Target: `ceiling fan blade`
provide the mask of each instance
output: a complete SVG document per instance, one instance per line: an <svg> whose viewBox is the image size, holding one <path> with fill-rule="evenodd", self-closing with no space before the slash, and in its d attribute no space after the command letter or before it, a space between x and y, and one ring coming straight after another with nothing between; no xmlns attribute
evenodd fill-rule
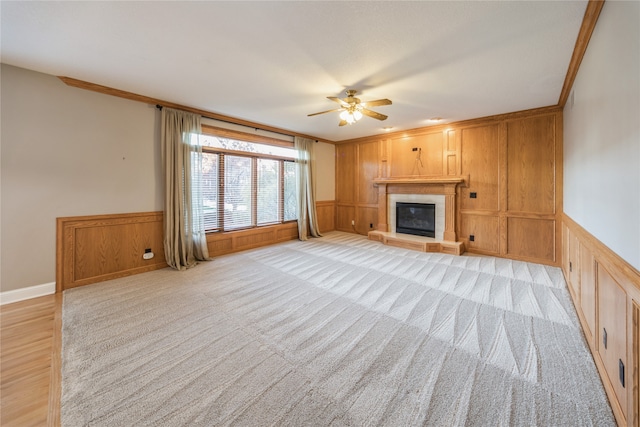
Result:
<svg viewBox="0 0 640 427"><path fill-rule="evenodd" d="M364 109L361 109L362 114L363 114L372 118L380 120L385 120L389 117L388 116L363 108Z"/></svg>
<svg viewBox="0 0 640 427"><path fill-rule="evenodd" d="M339 98L335 97L326 97L329 99L340 104L341 106L345 107L349 107L350 105L350 104Z"/></svg>
<svg viewBox="0 0 640 427"><path fill-rule="evenodd" d="M369 101L362 103L364 106L369 107L377 106L390 105L392 104L392 101L388 99L378 99L380 100Z"/></svg>
<svg viewBox="0 0 640 427"><path fill-rule="evenodd" d="M339 123L339 126L344 126L348 124L349 123L345 120L341 120Z"/></svg>
<svg viewBox="0 0 640 427"><path fill-rule="evenodd" d="M338 109L333 109L325 111L309 114L308 115L309 117L322 114L334 112L341 111L345 108L336 108Z"/></svg>

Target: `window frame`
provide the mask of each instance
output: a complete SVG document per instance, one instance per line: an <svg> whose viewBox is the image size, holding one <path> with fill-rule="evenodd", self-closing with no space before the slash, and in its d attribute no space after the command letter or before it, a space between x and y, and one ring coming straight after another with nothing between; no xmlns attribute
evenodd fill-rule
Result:
<svg viewBox="0 0 640 427"><path fill-rule="evenodd" d="M298 218L285 220L285 162L296 163L295 154L291 157L227 149L202 145L203 155L212 154L217 155L217 207L216 218L217 224L216 228L204 230L208 233L227 233L288 223L296 222ZM251 158L251 225L229 229L225 229L224 193L225 189L225 156L234 156ZM258 214L258 194L257 190L258 182L258 159L278 160L278 199L279 204L277 221L261 224L257 224ZM254 143L284 147L293 149L293 143L277 139L206 125L202 125L202 134L249 143Z"/></svg>

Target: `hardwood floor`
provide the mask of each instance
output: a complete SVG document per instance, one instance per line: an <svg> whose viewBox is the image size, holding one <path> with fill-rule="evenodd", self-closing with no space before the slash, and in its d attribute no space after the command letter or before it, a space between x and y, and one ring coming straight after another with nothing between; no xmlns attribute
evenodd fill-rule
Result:
<svg viewBox="0 0 640 427"><path fill-rule="evenodd" d="M62 294L56 294L5 305L0 307L0 386L1 399L0 426L59 426L60 388L60 360L61 340L60 331Z"/></svg>

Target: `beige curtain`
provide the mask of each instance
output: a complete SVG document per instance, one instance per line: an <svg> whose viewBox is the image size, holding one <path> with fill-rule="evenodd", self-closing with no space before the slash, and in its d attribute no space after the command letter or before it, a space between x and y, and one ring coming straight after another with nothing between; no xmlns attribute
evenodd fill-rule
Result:
<svg viewBox="0 0 640 427"><path fill-rule="evenodd" d="M297 152L297 182L298 204L298 222L299 240L308 240L308 232L314 237L321 237L317 222L315 191L315 163L314 150L315 142L309 139L298 137L294 137L294 146Z"/></svg>
<svg viewBox="0 0 640 427"><path fill-rule="evenodd" d="M161 132L162 152L165 174L164 244L166 261L171 267L180 270L196 265L197 261L209 259L203 220L201 182L202 148L199 142L199 135L201 131L201 116L164 107L161 114Z"/></svg>

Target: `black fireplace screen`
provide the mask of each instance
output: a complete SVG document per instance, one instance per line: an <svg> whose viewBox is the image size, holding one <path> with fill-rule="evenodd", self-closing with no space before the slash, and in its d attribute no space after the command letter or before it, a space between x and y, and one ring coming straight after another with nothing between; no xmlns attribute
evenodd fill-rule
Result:
<svg viewBox="0 0 640 427"><path fill-rule="evenodd" d="M396 232L430 237L435 237L435 204L405 203L398 202L396 205Z"/></svg>

